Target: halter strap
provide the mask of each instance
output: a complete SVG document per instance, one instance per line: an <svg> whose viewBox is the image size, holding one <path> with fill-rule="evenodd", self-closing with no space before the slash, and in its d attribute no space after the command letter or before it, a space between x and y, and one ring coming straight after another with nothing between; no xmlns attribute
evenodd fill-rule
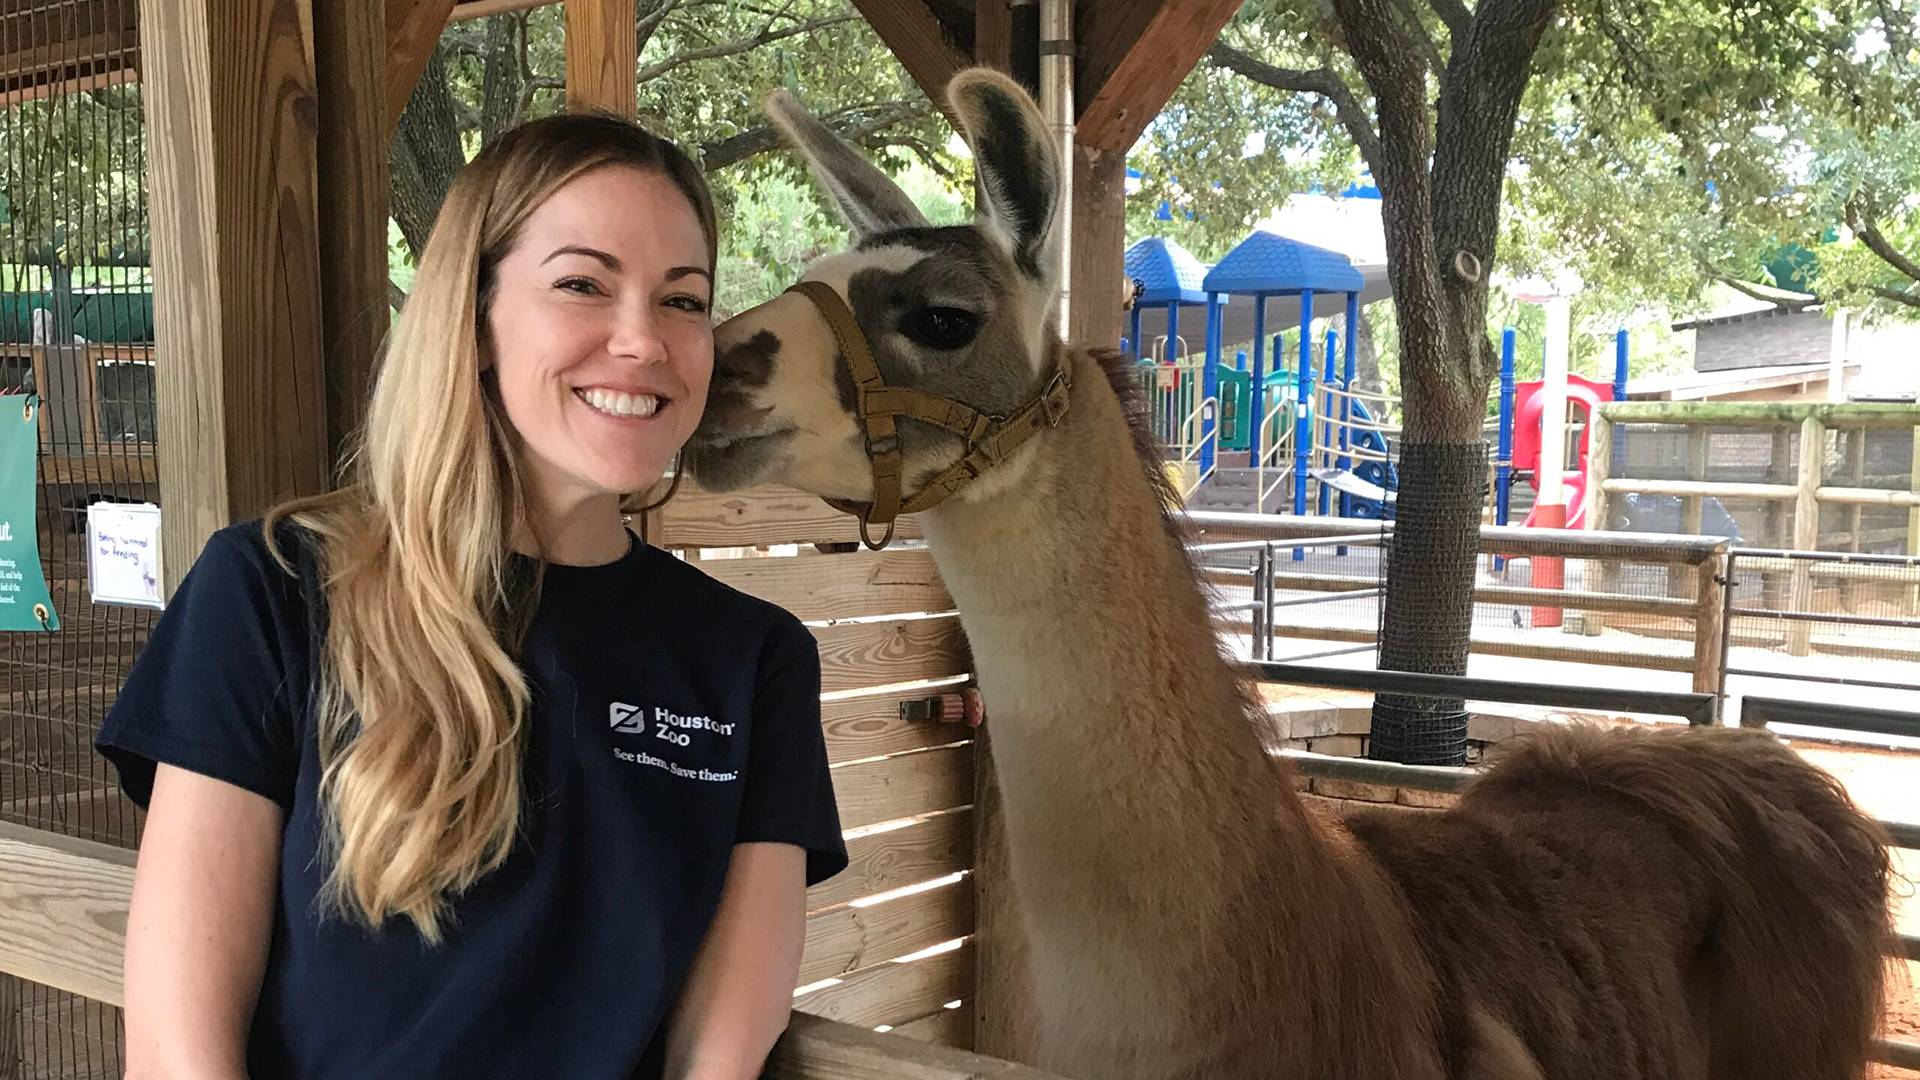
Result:
<svg viewBox="0 0 1920 1080"><path fill-rule="evenodd" d="M1025 441L1041 431L1056 427L1068 409L1072 382L1063 361L1038 396L1011 417L995 417L953 400L913 388L888 386L849 307L832 287L820 281L802 281L787 289L807 297L821 314L836 341L837 351L855 384L855 412L862 429L873 480L874 498L871 504L828 498L826 504L860 519L862 541L876 551L891 542L899 514L920 512L946 501L971 481L1008 458ZM966 446L962 457L932 478L920 491L904 501L901 496L903 463L896 419L906 417L936 426L961 438ZM886 533L876 544L869 534L873 525L885 525Z"/></svg>

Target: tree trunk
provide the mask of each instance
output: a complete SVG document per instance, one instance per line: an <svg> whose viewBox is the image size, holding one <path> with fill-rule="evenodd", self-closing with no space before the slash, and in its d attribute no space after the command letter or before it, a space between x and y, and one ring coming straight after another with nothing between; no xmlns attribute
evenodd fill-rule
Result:
<svg viewBox="0 0 1920 1080"><path fill-rule="evenodd" d="M1455 275L1425 277L1426 296L1401 300L1440 311L1445 334L1403 339L1401 354L1404 433L1399 449L1399 479L1394 535L1390 542L1377 665L1380 669L1451 675L1466 675L1474 608L1479 531L1486 490L1487 448L1482 435L1484 405L1490 388L1492 344L1485 334L1486 290L1482 282ZM1408 764L1460 765L1465 763L1467 717L1464 700L1382 694L1375 698L1368 756Z"/></svg>
<svg viewBox="0 0 1920 1080"><path fill-rule="evenodd" d="M391 150L392 214L416 260L423 252L434 220L456 173L466 163L459 136L456 109L448 82L444 45L437 45L401 116Z"/></svg>

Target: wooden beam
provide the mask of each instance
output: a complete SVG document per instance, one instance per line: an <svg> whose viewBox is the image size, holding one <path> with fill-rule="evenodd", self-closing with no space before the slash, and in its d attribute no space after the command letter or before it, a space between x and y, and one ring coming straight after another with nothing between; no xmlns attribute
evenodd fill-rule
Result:
<svg viewBox="0 0 1920 1080"><path fill-rule="evenodd" d="M330 472L317 224L316 112L310 9L306 0L140 0L154 277L170 284L155 297L156 351L169 359L157 366L158 438L167 448L159 470L169 595L212 531L260 514L280 499L325 490Z"/></svg>
<svg viewBox="0 0 1920 1080"><path fill-rule="evenodd" d="M559 4L563 0L461 0L452 10L448 21L458 22L500 14L511 13Z"/></svg>
<svg viewBox="0 0 1920 1080"><path fill-rule="evenodd" d="M1120 0L1084 9L1078 27L1086 52L1075 77L1078 108L1076 139L1083 145L1126 152L1216 39L1225 23L1241 8L1241 0Z"/></svg>
<svg viewBox="0 0 1920 1080"><path fill-rule="evenodd" d="M637 111L638 38L633 0L565 0L566 30L565 34L566 98L569 107L593 107L631 118Z"/></svg>
<svg viewBox="0 0 1920 1080"><path fill-rule="evenodd" d="M951 1048L936 1046L797 1011L768 1061L765 1075L771 1080L1031 1080L1059 1080L1053 1074Z"/></svg>
<svg viewBox="0 0 1920 1080"><path fill-rule="evenodd" d="M952 77L967 66L966 54L952 42L944 28L923 0L854 0L854 5L931 101L945 109L945 87Z"/></svg>
<svg viewBox="0 0 1920 1080"><path fill-rule="evenodd" d="M975 0L975 14L973 60L975 64L995 68L1004 72L1011 72L1012 29L1011 11L1008 0Z"/></svg>
<svg viewBox="0 0 1920 1080"><path fill-rule="evenodd" d="M1085 345L1117 348L1123 322L1125 223L1125 150L1106 150L1077 143L1073 165L1070 256L1072 289L1067 323L1070 341Z"/></svg>
<svg viewBox="0 0 1920 1080"><path fill-rule="evenodd" d="M328 462L336 462L363 418L379 346L389 327L387 236L390 192L387 149L398 113L389 114L391 96L383 88L393 61L387 32L392 0L326 0L314 7L315 62L319 101L316 148L322 329L326 380ZM448 0L417 0L412 7L444 9Z"/></svg>
<svg viewBox="0 0 1920 1080"><path fill-rule="evenodd" d="M58 84L135 66L138 56L138 28L133 4L91 2L17 5L0 11L0 92L10 93L49 84Z"/></svg>
<svg viewBox="0 0 1920 1080"><path fill-rule="evenodd" d="M390 139L412 93L455 9L455 0L386 0L385 35L384 93L385 135Z"/></svg>
<svg viewBox="0 0 1920 1080"><path fill-rule="evenodd" d="M122 958L133 879L134 852L0 821L0 972L115 1005L121 1004Z"/></svg>

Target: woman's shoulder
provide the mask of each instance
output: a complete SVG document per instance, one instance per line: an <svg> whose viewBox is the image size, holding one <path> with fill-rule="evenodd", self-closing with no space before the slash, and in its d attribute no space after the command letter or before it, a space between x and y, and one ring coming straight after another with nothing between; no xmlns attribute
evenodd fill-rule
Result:
<svg viewBox="0 0 1920 1080"><path fill-rule="evenodd" d="M800 620L786 609L709 574L696 563L682 559L664 550L648 547L649 579L660 582L691 609L705 612L709 620L717 620L738 627L758 627L770 634L806 633Z"/></svg>

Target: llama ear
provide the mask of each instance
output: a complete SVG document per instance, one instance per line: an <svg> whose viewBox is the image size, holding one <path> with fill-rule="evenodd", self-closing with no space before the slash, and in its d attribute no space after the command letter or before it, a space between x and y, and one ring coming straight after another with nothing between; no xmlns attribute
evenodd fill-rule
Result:
<svg viewBox="0 0 1920 1080"><path fill-rule="evenodd" d="M1014 80L991 68L974 68L957 74L948 84L947 93L951 109L973 151L982 201L981 216L1009 239L1017 265L1031 277L1050 286L1058 278L1060 180L1062 173L1059 153L1043 118L1030 96Z"/></svg>
<svg viewBox="0 0 1920 1080"><path fill-rule="evenodd" d="M899 187L864 155L820 122L785 90L776 90L766 98L765 110L790 144L801 152L855 234L861 237L895 228L925 226L927 222L919 209Z"/></svg>

